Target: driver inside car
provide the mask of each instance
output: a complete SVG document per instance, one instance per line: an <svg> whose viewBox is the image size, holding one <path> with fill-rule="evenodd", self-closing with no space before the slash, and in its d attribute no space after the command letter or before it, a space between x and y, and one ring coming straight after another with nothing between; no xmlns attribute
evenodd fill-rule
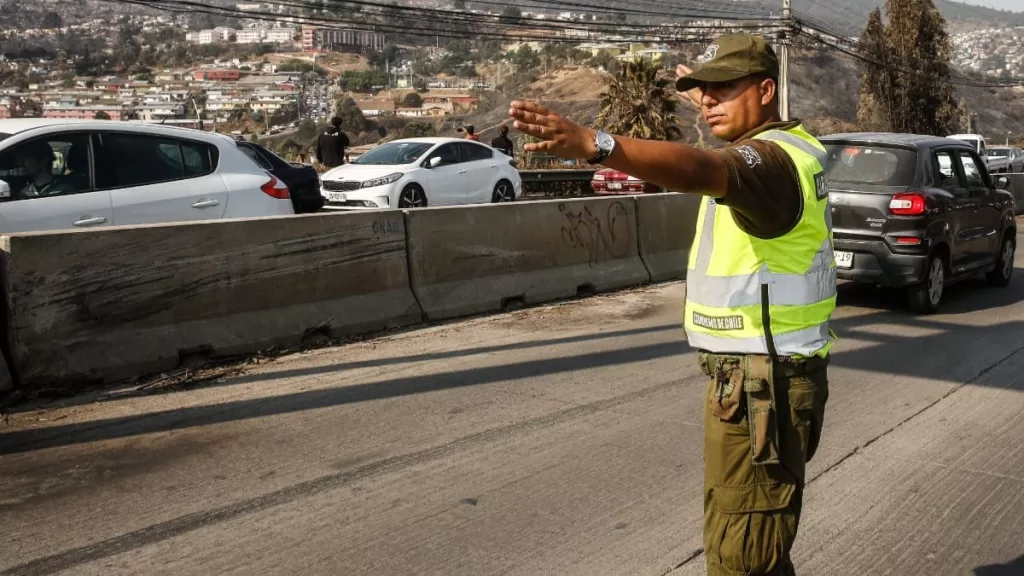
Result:
<svg viewBox="0 0 1024 576"><path fill-rule="evenodd" d="M18 196L22 198L32 198L52 196L76 192L76 187L70 179L54 175L53 170L55 159L53 150L46 141L38 141L29 143L15 151L15 162L28 181L20 191Z"/></svg>

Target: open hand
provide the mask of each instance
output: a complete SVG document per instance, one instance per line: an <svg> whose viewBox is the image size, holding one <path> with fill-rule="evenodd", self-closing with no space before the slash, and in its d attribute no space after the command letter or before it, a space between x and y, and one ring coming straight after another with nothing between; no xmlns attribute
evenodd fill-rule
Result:
<svg viewBox="0 0 1024 576"><path fill-rule="evenodd" d="M594 130L582 126L567 119L537 103L522 101L512 101L509 116L515 119L514 127L520 131L543 141L524 144L525 151L541 151L569 159L586 159L595 157L598 151L596 147Z"/></svg>

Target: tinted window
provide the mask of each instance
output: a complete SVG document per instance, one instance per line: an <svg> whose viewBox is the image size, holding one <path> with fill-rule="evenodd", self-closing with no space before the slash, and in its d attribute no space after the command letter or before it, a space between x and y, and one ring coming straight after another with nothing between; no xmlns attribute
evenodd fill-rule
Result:
<svg viewBox="0 0 1024 576"><path fill-rule="evenodd" d="M268 149L258 146L253 147L262 159L274 168L292 168L291 163L285 160Z"/></svg>
<svg viewBox="0 0 1024 576"><path fill-rule="evenodd" d="M440 165L454 164L460 162L459 149L458 145L454 143L446 144L438 148L435 152L431 154L431 158L436 157L440 157L442 161Z"/></svg>
<svg viewBox="0 0 1024 576"><path fill-rule="evenodd" d="M248 146L239 146L240 150L262 168L268 170L272 168L267 161L259 154L255 150Z"/></svg>
<svg viewBox="0 0 1024 576"><path fill-rule="evenodd" d="M135 134L115 133L106 133L101 136L103 151L109 173L112 187L123 187L140 186L201 176L212 173L216 158L215 147L202 143L169 138Z"/></svg>
<svg viewBox="0 0 1024 576"><path fill-rule="evenodd" d="M10 189L10 196L0 201L20 200L88 192L94 189L93 181L90 136L86 133L52 135L17 145L0 155L0 178L6 182Z"/></svg>
<svg viewBox="0 0 1024 576"><path fill-rule="evenodd" d="M826 173L828 181L835 182L889 186L910 186L913 182L917 163L916 153L907 149L879 146L826 144L828 155Z"/></svg>
<svg viewBox="0 0 1024 576"><path fill-rule="evenodd" d="M463 160L468 161L487 160L493 158L493 149L480 145L468 143L461 143L463 155L462 153Z"/></svg>
<svg viewBox="0 0 1024 576"><path fill-rule="evenodd" d="M1 141L11 136L11 134L5 133L0 133L0 141Z"/></svg>
<svg viewBox="0 0 1024 576"><path fill-rule="evenodd" d="M987 187L985 180L984 174L972 156L966 152L960 152L960 157L966 185L969 187Z"/></svg>
<svg viewBox="0 0 1024 576"><path fill-rule="evenodd" d="M961 184L955 170L954 159L952 153L947 151L942 151L934 154L937 172L936 179L936 186L950 191L954 191L961 186Z"/></svg>
<svg viewBox="0 0 1024 576"><path fill-rule="evenodd" d="M384 165L399 165L408 164L418 161L423 154L432 147L432 144L419 142L392 142L375 147L355 160L351 164Z"/></svg>

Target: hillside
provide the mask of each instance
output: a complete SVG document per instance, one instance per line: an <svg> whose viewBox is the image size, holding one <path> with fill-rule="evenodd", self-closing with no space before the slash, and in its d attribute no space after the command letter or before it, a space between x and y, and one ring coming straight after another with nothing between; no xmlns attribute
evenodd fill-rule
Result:
<svg viewBox="0 0 1024 576"><path fill-rule="evenodd" d="M802 119L812 132L819 135L855 129L860 70L852 60L827 52L797 50L793 56L791 95L791 113L793 117ZM592 123L599 109L599 95L607 83L594 81L607 76L595 70L579 67L573 67L550 72L532 83L502 94L488 93L476 114L446 122L441 128L442 132L455 134L454 129L463 123L473 123L479 132L495 127L505 120L509 101L518 97L536 98L553 109L583 123ZM1020 140L1024 135L1024 87L1012 89L959 88L958 96L965 99L973 112L978 114L976 128L992 142L1004 142L1009 132L1011 140ZM703 136L708 144L721 145L708 135L706 125L698 117L697 109L681 104L677 112L684 127L683 141L694 144ZM489 132L481 135L486 139L494 135Z"/></svg>
<svg viewBox="0 0 1024 576"><path fill-rule="evenodd" d="M846 34L856 35L860 33L867 20L868 14L877 7L884 7L885 0L843 0L839 2L823 2L819 0L793 0L793 9L798 13L829 25ZM947 21L951 34L978 29L1024 25L1024 12L1009 12L944 0L933 0L935 4ZM779 3L769 0L761 3L769 9L776 10Z"/></svg>

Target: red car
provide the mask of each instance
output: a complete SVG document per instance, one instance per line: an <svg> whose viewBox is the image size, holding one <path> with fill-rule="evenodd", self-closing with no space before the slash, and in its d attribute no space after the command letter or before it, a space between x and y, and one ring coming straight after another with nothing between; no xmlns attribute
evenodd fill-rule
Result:
<svg viewBox="0 0 1024 576"><path fill-rule="evenodd" d="M639 194L660 192L660 188L656 186L613 169L607 168L596 171L591 183L594 193L598 195L617 194Z"/></svg>

